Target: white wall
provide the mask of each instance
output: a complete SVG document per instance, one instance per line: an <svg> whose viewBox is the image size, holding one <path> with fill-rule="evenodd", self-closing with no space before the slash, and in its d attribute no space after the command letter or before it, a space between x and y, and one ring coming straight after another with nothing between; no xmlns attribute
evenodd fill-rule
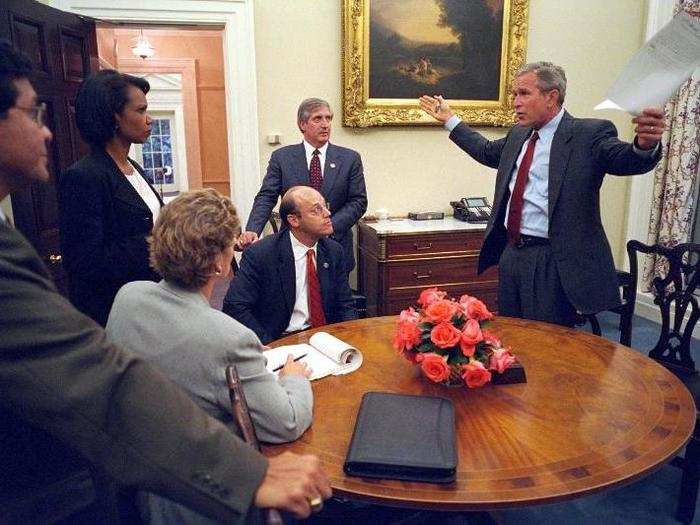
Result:
<svg viewBox="0 0 700 525"><path fill-rule="evenodd" d="M265 140L268 134L281 132L283 145L299 142L300 136L295 124L296 107L301 100L312 95L329 100L336 113L332 142L359 150L363 159L369 199L369 212L385 207L394 215L416 209L449 211L449 199L465 195L485 195L492 199L496 172L472 161L447 139L447 134L442 128L404 127L357 129L341 127L341 1L335 0L254 0L260 146L260 178L264 173L270 154L277 146L269 146ZM632 128L627 115L619 112L593 112L592 107L599 102L623 65L643 42L646 2L638 0L531 0L527 61L550 60L563 66L567 73L569 90L565 106L575 117L595 116L614 120L623 139L632 139ZM623 179L609 176L603 186L602 199L603 218L617 261L623 261L626 206L629 182ZM504 136L503 129L487 128L482 131L490 138Z"/></svg>

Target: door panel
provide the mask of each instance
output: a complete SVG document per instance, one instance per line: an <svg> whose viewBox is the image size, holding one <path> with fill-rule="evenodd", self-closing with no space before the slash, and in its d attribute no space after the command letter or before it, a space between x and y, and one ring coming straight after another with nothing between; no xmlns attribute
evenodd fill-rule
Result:
<svg viewBox="0 0 700 525"><path fill-rule="evenodd" d="M32 81L41 101L47 104L46 123L55 138L49 148L49 169L51 177L49 184L34 184L29 188L12 194L12 205L15 224L31 242L47 264L57 285L62 292L67 291L67 281L61 263L55 182L61 173L89 150L78 135L74 120L74 100L81 81L98 68L97 49L94 20L57 10L34 1L20 0L3 0L0 6L0 37L10 40L15 48L27 54L35 64L36 72Z"/></svg>

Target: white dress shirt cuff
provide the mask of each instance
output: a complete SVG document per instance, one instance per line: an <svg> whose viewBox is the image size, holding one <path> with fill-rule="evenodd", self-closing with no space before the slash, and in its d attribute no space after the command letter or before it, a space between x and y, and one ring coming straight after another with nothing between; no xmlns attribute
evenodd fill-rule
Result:
<svg viewBox="0 0 700 525"><path fill-rule="evenodd" d="M445 122L444 127L450 132L452 132L455 127L462 121L460 117L456 115L453 115Z"/></svg>
<svg viewBox="0 0 700 525"><path fill-rule="evenodd" d="M657 143L655 147L647 150L639 148L636 143L637 141L636 136L632 143L633 150L638 156L646 158L650 158L656 155L662 143Z"/></svg>

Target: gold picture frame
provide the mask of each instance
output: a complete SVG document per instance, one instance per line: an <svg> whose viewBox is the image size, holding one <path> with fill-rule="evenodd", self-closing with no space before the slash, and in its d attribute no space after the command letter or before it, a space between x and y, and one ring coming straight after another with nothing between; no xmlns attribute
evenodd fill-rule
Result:
<svg viewBox="0 0 700 525"><path fill-rule="evenodd" d="M509 89L519 68L525 63L528 23L528 0L412 0L408 2L392 0L343 0L342 53L343 125L351 127L439 124L419 109L417 99L422 94L443 94L457 114L469 125L510 126L514 124L513 99ZM412 16L390 17L401 7L425 7L440 18L425 33ZM412 26L425 38L436 38L434 42L413 40L405 34L413 35ZM476 64L473 71L469 71L467 56ZM477 35L479 40L467 41L464 35ZM456 42L450 42L447 31L454 36ZM431 62L431 52L435 53L435 67ZM417 17L425 15L426 9L420 9ZM393 29L394 25L403 31L403 35ZM497 30L489 32L488 23ZM455 10L467 10L468 16ZM470 44L473 52L465 51ZM371 48L371 34L375 43ZM437 38L448 39L441 43Z"/></svg>

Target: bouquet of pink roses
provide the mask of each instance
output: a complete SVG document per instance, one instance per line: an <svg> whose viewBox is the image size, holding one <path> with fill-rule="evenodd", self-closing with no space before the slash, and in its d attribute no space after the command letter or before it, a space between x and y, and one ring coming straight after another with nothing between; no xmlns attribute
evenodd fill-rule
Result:
<svg viewBox="0 0 700 525"><path fill-rule="evenodd" d="M504 348L499 340L485 328L493 315L481 300L465 294L457 301L447 297L447 293L436 288L423 290L418 299L416 308L411 307L401 312L394 337L394 347L408 360L419 365L426 378L438 383L465 385L470 388L480 387L492 380L492 373L502 373L517 361L508 348Z"/></svg>

